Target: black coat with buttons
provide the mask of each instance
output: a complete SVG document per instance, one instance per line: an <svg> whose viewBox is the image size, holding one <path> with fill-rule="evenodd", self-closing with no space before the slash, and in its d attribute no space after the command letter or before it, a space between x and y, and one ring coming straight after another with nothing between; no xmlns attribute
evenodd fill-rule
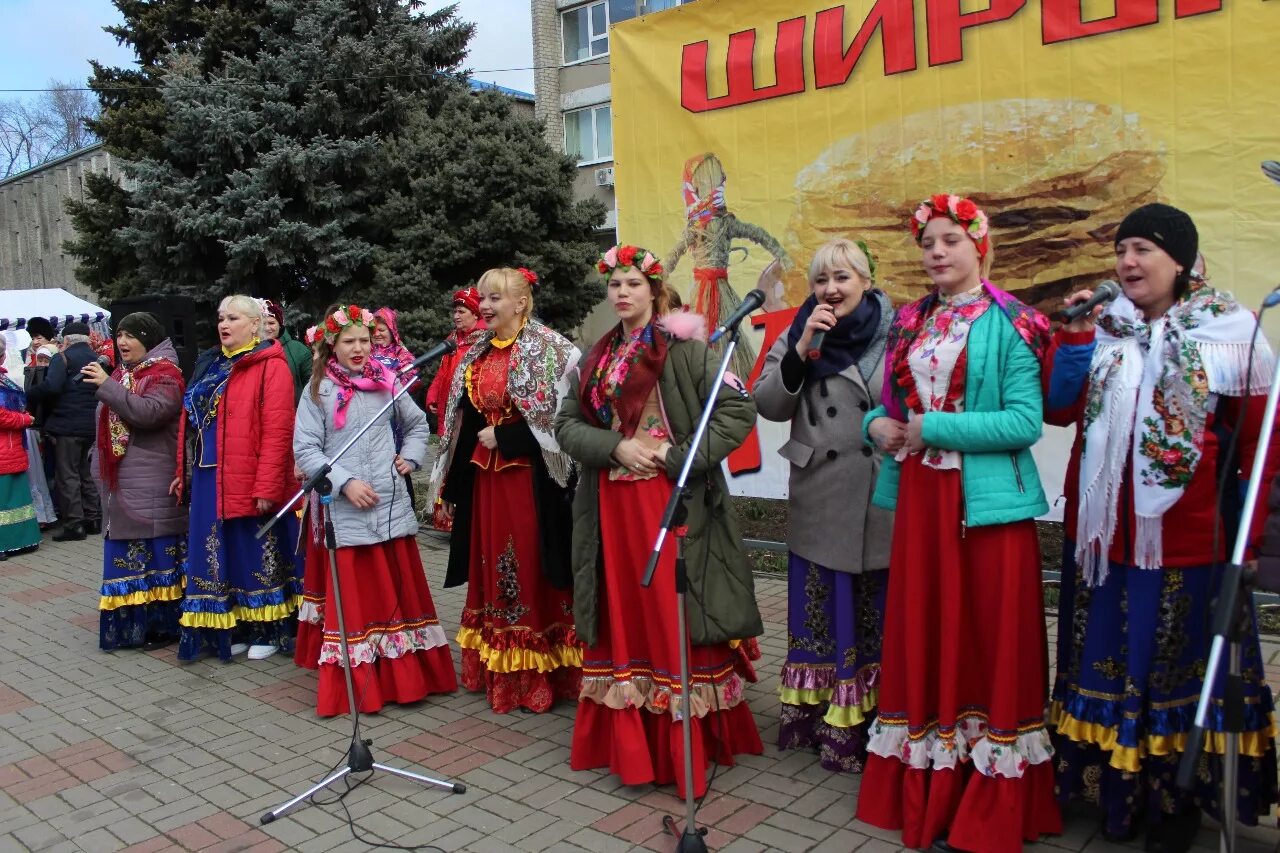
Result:
<svg viewBox="0 0 1280 853"><path fill-rule="evenodd" d="M881 452L863 441L861 425L865 414L880 402L884 368L884 345L893 311L883 310L882 327L863 361L866 378L856 363L839 374L814 381L805 380L805 365L783 335L772 347L753 390L760 415L769 420L791 423L789 440L777 451L790 462L788 547L791 552L828 569L851 573L888 568L894 514L871 504L881 459Z"/></svg>

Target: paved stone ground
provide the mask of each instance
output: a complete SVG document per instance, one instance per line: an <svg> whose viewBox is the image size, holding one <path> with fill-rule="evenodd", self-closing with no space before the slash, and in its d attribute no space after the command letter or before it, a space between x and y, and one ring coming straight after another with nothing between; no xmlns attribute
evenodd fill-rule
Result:
<svg viewBox="0 0 1280 853"><path fill-rule="evenodd" d="M339 805L308 805L264 828L257 817L310 785L341 760L349 736L347 719L320 721L314 715L315 676L280 656L261 662L175 664L174 651L101 653L97 647L97 585L100 579L101 539L44 545L38 553L0 562L0 850L99 851L121 850L319 851L372 849L351 837ZM366 838L450 850L501 851L674 849L662 835L661 815L682 813L673 788L623 787L603 772L574 772L567 767L573 707L538 716L491 714L483 696L463 692L365 719L365 733L382 763L466 782L469 792L458 796L381 774L345 799ZM768 749L719 774L701 814L712 850L898 851L898 836L851 820L859 779L829 774L808 754ZM777 675L785 650L785 584L778 578L760 578L757 591L766 622L759 682L746 691L767 746L777 737ZM1086 811L1069 813L1066 834L1030 848L1040 853L1129 851L1096 838L1097 820ZM462 604L461 590L442 591L445 551L440 541L425 535L420 539L442 622L452 631ZM1279 835L1270 828L1245 831L1240 853L1270 853ZM1280 682L1280 644L1267 644L1268 673ZM1215 830L1207 825L1196 840L1203 850L1216 846Z"/></svg>

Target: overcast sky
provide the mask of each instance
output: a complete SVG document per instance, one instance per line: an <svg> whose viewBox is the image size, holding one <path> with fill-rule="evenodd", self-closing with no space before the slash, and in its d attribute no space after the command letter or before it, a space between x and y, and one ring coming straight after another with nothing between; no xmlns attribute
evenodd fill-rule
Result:
<svg viewBox="0 0 1280 853"><path fill-rule="evenodd" d="M132 51L118 46L113 37L102 31L102 27L121 22L120 15L111 0L0 0L0 89L42 88L51 78L64 81L85 80L90 72L89 59L96 59L108 65L125 66L133 61ZM457 0L459 16L478 25L467 64L474 71L476 78L533 93L533 71L498 71L493 69L528 68L532 63L530 0ZM0 100L29 96L0 91ZM433 0L425 6L436 10L450 4Z"/></svg>

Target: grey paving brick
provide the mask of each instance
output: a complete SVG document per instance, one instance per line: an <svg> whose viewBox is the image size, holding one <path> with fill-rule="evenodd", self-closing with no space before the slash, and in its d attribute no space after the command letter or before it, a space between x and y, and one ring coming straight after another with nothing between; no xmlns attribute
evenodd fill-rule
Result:
<svg viewBox="0 0 1280 853"><path fill-rule="evenodd" d="M590 828L583 828L568 838L569 842L585 849L599 853L622 853L632 849L632 844L627 841Z"/></svg>

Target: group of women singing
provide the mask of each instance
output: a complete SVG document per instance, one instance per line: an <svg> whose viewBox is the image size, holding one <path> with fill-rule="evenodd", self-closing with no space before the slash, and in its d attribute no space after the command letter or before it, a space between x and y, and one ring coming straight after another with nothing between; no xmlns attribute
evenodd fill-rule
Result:
<svg viewBox="0 0 1280 853"><path fill-rule="evenodd" d="M1165 204L1149 204L1129 213L1112 236L1122 296L1051 333L1047 319L989 282L993 250L987 215L971 199L939 194L921 203L908 222L932 286L926 296L894 312L874 283L873 259L865 246L838 239L819 249L810 270L812 294L770 353L754 391L763 417L791 423L790 439L779 452L790 461L789 652L782 673L779 748L815 748L827 768L864 773L855 814L861 821L900 832L905 846L1005 852L1062 829L1060 807L1076 797L1100 805L1104 838L1126 842L1144 833L1147 851L1185 851L1194 840L1202 811L1217 817L1222 796L1236 797L1240 820L1251 825L1271 811L1277 794L1272 696L1265 680L1252 608L1243 630L1245 728L1240 777L1223 793L1224 710L1219 680L1194 792L1178 790L1173 781L1205 677L1211 603L1221 584L1221 564L1240 524L1240 493L1252 470L1273 359L1251 313L1194 272L1199 238L1189 215ZM1066 544L1058 619L1056 674L1051 693L1035 519L1049 508L1030 451L1046 422L1077 428L1067 473ZM805 358L818 331L827 335L817 358ZM1280 459L1274 451L1263 462L1268 483ZM1261 505L1252 530L1263 531Z"/></svg>
<svg viewBox="0 0 1280 853"><path fill-rule="evenodd" d="M484 692L494 712L547 712L557 701L577 702L570 766L608 769L626 784L676 783L684 794L674 542L664 546L653 586L640 585L655 532L679 470L692 457L685 541L695 794L706 792L706 766L764 750L744 693L762 624L720 462L748 436L757 415L790 424L789 616L778 747L815 749L828 770L864 774L855 815L918 848L1005 852L1062 829L1060 806L1077 797L1100 805L1106 838L1125 841L1145 831L1148 851L1187 850L1202 812L1219 813L1223 714L1219 695L1195 791L1183 793L1171 783L1205 673L1208 616L1239 517L1238 487L1251 471L1273 359L1249 312L1193 272L1199 237L1188 215L1161 203L1135 209L1113 234L1121 296L1060 328L989 281L994 253L987 214L970 199L940 194L921 203L907 222L931 285L926 296L896 310L876 284L874 257L867 245L839 238L819 248L809 267L810 295L767 357L751 396L733 379L719 389L705 442L690 443L717 373L699 318L677 310L658 257L639 246L615 245L598 262L618 324L586 352L533 318L538 277L528 269L492 269L455 298L459 350L428 398L442 432L426 505L453 532L445 586L469 584L457 635L464 688ZM221 344L186 389L150 330L122 320L119 375L100 377L109 482L123 496L133 478L172 469L181 432L193 435L191 459L169 486L190 491L190 538L184 554L183 520L155 508L109 517L133 538L109 542L103 644L109 600L140 607L110 621L113 634L138 638L178 620L183 658L211 650L226 658L240 634L257 648L279 648L300 597L296 661L320 668L319 713L344 713L338 628L327 606L327 560L318 522L327 511L336 531L347 638L362 712L457 689L457 677L413 538L418 526L405 481L425 460L428 430L423 411L402 397L332 469L333 504L310 506L261 542L252 536L258 518L277 509L303 479L383 409L408 361L394 352L395 326L356 306L335 306L309 336L314 362L294 415L288 366L279 342L259 339L255 302L233 296L220 313ZM1068 471L1065 557L1052 691L1035 519L1049 509L1030 450L1046 421L1077 427ZM1253 824L1277 799L1272 703L1251 618L1243 648L1246 714L1237 797L1241 821Z"/></svg>

